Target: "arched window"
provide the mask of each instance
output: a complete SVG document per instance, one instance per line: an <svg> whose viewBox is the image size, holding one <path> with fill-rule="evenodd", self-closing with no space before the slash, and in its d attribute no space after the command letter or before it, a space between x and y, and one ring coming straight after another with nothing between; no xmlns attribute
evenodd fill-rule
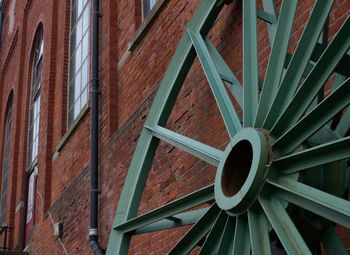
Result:
<svg viewBox="0 0 350 255"><path fill-rule="evenodd" d="M39 122L40 116L40 90L41 84L42 62L43 52L44 48L43 43L43 34L42 29L43 28L39 27L34 40L33 51L32 73L31 74L32 79L31 86L31 96L29 118L29 129L28 152L28 158L27 156L28 167L33 167L36 163L37 158L38 154Z"/></svg>
<svg viewBox="0 0 350 255"><path fill-rule="evenodd" d="M10 151L11 135L12 115L12 105L13 97L11 93L8 103L7 112L6 128L5 139L4 155L3 162L2 175L1 196L0 218L0 226L1 226L5 223L6 209L7 199L7 195L8 177L9 173Z"/></svg>
<svg viewBox="0 0 350 255"><path fill-rule="evenodd" d="M31 231L34 225L34 218L36 183L36 175L34 170L37 168L38 148L39 143L40 97L42 66L44 49L43 32L42 24L40 24L35 35L32 49L31 78L31 93L30 100L29 123L28 146L27 168L26 177L26 197L25 204L26 208L25 237L25 244L28 244Z"/></svg>

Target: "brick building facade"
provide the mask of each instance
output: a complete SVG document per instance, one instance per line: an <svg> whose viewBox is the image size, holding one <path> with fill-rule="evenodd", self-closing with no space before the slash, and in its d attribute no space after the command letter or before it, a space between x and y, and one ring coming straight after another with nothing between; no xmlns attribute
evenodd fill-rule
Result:
<svg viewBox="0 0 350 255"><path fill-rule="evenodd" d="M89 229L90 135L90 104L88 93L90 84L91 24L91 4L89 0L3 0L1 4L2 20L0 43L0 166L2 179L0 222L12 228L8 235L6 246L14 250L26 250L33 254L92 254L88 240ZM120 195L137 142L155 94L180 40L200 1L180 0L136 1L128 0L104 0L99 3L101 16L99 30L99 168L99 238L102 249L106 249ZM162 141L156 154L140 205L139 214L160 206L211 183L215 177L216 168ZM224 150L228 140L225 125L197 58L187 77L166 127L204 143ZM222 10L208 36L239 80L242 81L242 1L234 1ZM130 254L165 254L189 228L184 227L175 231L169 230L132 237ZM300 0L298 7L290 41L289 52L294 51L313 7L315 0ZM350 0L335 0L329 18L329 43L350 14ZM259 77L264 78L270 54L270 44L265 23L258 20ZM340 227L336 229L349 252L350 248L350 230ZM61 237L54 237L54 224L62 222L63 229ZM281 1L276 1L279 9ZM234 99L234 105L238 108L238 104ZM260 9L262 3L257 1Z"/></svg>

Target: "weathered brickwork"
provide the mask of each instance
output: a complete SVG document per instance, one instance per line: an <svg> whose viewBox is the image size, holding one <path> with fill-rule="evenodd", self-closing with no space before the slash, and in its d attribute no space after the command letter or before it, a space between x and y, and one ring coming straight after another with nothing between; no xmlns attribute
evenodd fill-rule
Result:
<svg viewBox="0 0 350 255"><path fill-rule="evenodd" d="M73 254L92 254L88 240L89 218L89 190L90 176L89 172L90 142L90 110L88 106L73 128L67 128L70 16L72 0L3 0L2 7L4 18L0 50L0 172L2 172L8 96L13 93L13 120L11 137L10 164L6 222L15 229L9 235L8 246L21 251L23 243L24 210L30 98L31 88L32 52L34 36L39 24L43 25L44 45L41 92L38 169L39 173L36 179L34 226L30 234L29 251L32 255ZM140 0L104 0L100 2L99 53L99 91L99 184L101 191L99 198L99 239L102 248L106 248L117 205L135 148L155 94L180 40L198 5L201 0L167 0L137 42L130 48L130 43L142 22L141 17ZM216 169L208 164L164 142L160 142L140 205L139 214L149 211L213 182ZM196 59L187 76L166 126L174 131L220 149L226 148L228 137L224 123L199 61ZM224 7L208 36L237 77L242 83L242 26L241 1L236 0ZM129 254L165 254L189 228L184 227L174 231L170 230L133 237ZM289 51L294 52L315 0L300 0L291 38ZM330 15L329 43L350 13L350 0L336 0ZM270 44L265 23L258 20L259 77L264 78L270 52ZM350 252L350 230L339 227L337 232ZM63 222L63 236L59 238L53 236L53 224L57 222ZM242 112L236 101L232 99L237 111ZM326 96L330 90L330 81L326 87Z"/></svg>

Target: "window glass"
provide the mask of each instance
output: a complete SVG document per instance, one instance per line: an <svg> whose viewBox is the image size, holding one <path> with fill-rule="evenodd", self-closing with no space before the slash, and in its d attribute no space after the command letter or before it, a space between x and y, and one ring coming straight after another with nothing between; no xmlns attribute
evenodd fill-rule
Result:
<svg viewBox="0 0 350 255"><path fill-rule="evenodd" d="M29 178L28 185L28 195L27 200L28 198L27 205L27 219L26 224L27 224L31 221L33 217L34 205L34 174L32 173Z"/></svg>
<svg viewBox="0 0 350 255"><path fill-rule="evenodd" d="M41 83L42 65L42 61L44 50L44 45L42 29L39 29L36 35L34 43L34 52L32 68L31 98L29 116L30 114L29 121L28 150L27 167L32 168L36 161L38 154L39 137L40 119L40 91Z"/></svg>
<svg viewBox="0 0 350 255"><path fill-rule="evenodd" d="M88 97L82 94L82 91L88 91L89 69L89 65L88 58L89 60L90 24L90 10L89 1L85 0L73 0L72 4L70 46L69 84L68 109L68 125L71 125L88 101Z"/></svg>
<svg viewBox="0 0 350 255"><path fill-rule="evenodd" d="M145 18L147 16L158 0L143 0L143 17Z"/></svg>

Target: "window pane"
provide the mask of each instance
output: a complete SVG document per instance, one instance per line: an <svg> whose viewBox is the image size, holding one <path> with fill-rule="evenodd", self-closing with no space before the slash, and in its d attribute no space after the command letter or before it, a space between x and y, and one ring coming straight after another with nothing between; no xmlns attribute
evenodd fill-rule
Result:
<svg viewBox="0 0 350 255"><path fill-rule="evenodd" d="M77 98L79 99L75 102L74 109L74 119L77 117L80 111L80 98Z"/></svg>
<svg viewBox="0 0 350 255"><path fill-rule="evenodd" d="M75 27L70 36L70 56L71 58L74 53L74 51L76 47L76 29Z"/></svg>
<svg viewBox="0 0 350 255"><path fill-rule="evenodd" d="M82 108L86 105L87 101L87 89L86 87L82 93L81 102L81 108Z"/></svg>
<svg viewBox="0 0 350 255"><path fill-rule="evenodd" d="M75 81L74 79L70 84L69 89L69 106L72 106L74 102L75 95L74 91Z"/></svg>
<svg viewBox="0 0 350 255"><path fill-rule="evenodd" d="M80 44L77 49L76 51L76 55L75 62L76 60L75 67L75 69L77 73L81 65L81 55L82 45Z"/></svg>
<svg viewBox="0 0 350 255"><path fill-rule="evenodd" d="M143 3L144 17L145 17L149 14L150 8L150 4L149 0L144 0Z"/></svg>
<svg viewBox="0 0 350 255"><path fill-rule="evenodd" d="M156 0L150 0L150 9L152 9L156 3L158 1Z"/></svg>
<svg viewBox="0 0 350 255"><path fill-rule="evenodd" d="M77 24L76 29L76 34L77 32L76 37L76 39L78 45L82 38L82 19L80 19Z"/></svg>
<svg viewBox="0 0 350 255"><path fill-rule="evenodd" d="M77 0L78 4L78 16L77 14L78 18L81 14L83 7L83 0Z"/></svg>
<svg viewBox="0 0 350 255"><path fill-rule="evenodd" d="M154 6L157 2L159 0L143 0L143 17L145 18L150 12Z"/></svg>
<svg viewBox="0 0 350 255"><path fill-rule="evenodd" d="M88 70L89 64L88 59L86 59L83 65L82 70L82 88L85 88L88 82L89 70L88 72L89 68Z"/></svg>
<svg viewBox="0 0 350 255"><path fill-rule="evenodd" d="M81 72L79 71L75 79L75 92L74 90L75 96L75 100L76 102L79 96L80 96L81 90Z"/></svg>
<svg viewBox="0 0 350 255"><path fill-rule="evenodd" d="M83 31L85 32L88 28L90 21L89 12L90 14L90 8L88 7L86 7L84 11L83 18Z"/></svg>
<svg viewBox="0 0 350 255"><path fill-rule="evenodd" d="M38 55L39 61L40 61L43 54L43 50L44 44L43 46L44 42L42 41L41 40L39 52L39 57Z"/></svg>
<svg viewBox="0 0 350 255"><path fill-rule="evenodd" d="M33 172L30 176L28 183L28 191L27 214L27 224L31 221L33 217L34 205L34 174Z"/></svg>
<svg viewBox="0 0 350 255"><path fill-rule="evenodd" d="M33 139L34 141L37 131L37 126L34 118L33 127ZM35 119L35 114L34 117Z"/></svg>
<svg viewBox="0 0 350 255"><path fill-rule="evenodd" d="M83 54L82 54L84 61L87 56L88 56L89 50L89 32L87 32L84 37L83 42Z"/></svg>
<svg viewBox="0 0 350 255"><path fill-rule="evenodd" d="M69 81L72 81L74 78L76 72L74 71L76 70L75 67L75 54L74 52L73 56L70 61L69 74Z"/></svg>
<svg viewBox="0 0 350 255"><path fill-rule="evenodd" d="M68 116L68 125L71 125L73 123L74 119L74 111L72 107L69 111Z"/></svg>
<svg viewBox="0 0 350 255"><path fill-rule="evenodd" d="M77 17L76 14L76 0L72 0L71 15L71 31L74 27L76 22Z"/></svg>

